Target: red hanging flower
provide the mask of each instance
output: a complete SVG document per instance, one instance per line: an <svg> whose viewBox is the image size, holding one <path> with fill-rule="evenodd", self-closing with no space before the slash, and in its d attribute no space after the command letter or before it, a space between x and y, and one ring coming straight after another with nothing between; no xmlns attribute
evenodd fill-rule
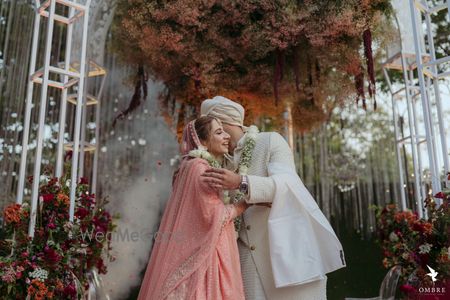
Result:
<svg viewBox="0 0 450 300"><path fill-rule="evenodd" d="M444 192L440 192L434 195L435 198L444 199L446 198L446 194L442 193Z"/></svg>

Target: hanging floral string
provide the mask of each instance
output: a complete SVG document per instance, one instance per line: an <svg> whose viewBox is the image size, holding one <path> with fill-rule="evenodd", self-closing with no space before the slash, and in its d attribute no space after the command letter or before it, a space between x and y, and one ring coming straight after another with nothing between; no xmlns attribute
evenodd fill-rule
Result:
<svg viewBox="0 0 450 300"><path fill-rule="evenodd" d="M148 74L144 70L142 63L138 68L137 76L134 93L129 104L128 108L125 110L120 112L118 116L115 117L112 127L115 127L117 120L125 118L126 116L140 106L141 102L146 100L148 93L147 82L148 78Z"/></svg>
<svg viewBox="0 0 450 300"><path fill-rule="evenodd" d="M364 54L365 56L367 68L368 79L368 90L370 97L374 99L374 110L376 110L377 104L376 105L375 94L375 84L376 84L375 80L374 63L372 49L372 36L370 28L367 28L363 33Z"/></svg>
<svg viewBox="0 0 450 300"><path fill-rule="evenodd" d="M355 83L355 87L357 92L356 99L356 103L358 106L359 100L362 100L363 104L363 108L366 109L366 102L364 88L364 75L363 71L362 66L360 66L359 71L354 77Z"/></svg>

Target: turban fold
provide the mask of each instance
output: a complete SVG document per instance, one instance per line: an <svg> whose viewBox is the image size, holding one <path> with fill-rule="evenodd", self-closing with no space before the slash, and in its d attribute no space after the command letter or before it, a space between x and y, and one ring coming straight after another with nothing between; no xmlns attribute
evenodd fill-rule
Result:
<svg viewBox="0 0 450 300"><path fill-rule="evenodd" d="M244 116L245 112L243 106L229 99L222 96L216 96L213 98L204 100L201 105L201 116L211 116L219 119L222 123L239 126L243 127Z"/></svg>

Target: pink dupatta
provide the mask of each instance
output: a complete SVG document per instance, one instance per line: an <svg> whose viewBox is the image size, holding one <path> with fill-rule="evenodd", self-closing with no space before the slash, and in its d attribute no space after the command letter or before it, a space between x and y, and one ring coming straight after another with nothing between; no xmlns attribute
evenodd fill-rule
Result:
<svg viewBox="0 0 450 300"><path fill-rule="evenodd" d="M198 158L192 158L184 157L175 179L172 193L165 210L142 285L138 300L163 299L189 299L202 298L213 299L220 289L219 280L220 275L215 272L211 272L211 264L217 263L217 246L223 229L233 227L231 221L238 213L233 205L224 205L217 192L213 190L201 180L201 175L209 166L205 160ZM239 280L234 294L243 300L243 290L238 257L234 258L231 263L238 274L230 274ZM185 146L192 140L193 122L185 129L184 139L190 139L181 146L183 154L188 153L190 147ZM238 256L237 246L231 245L237 249L232 255ZM231 229L233 235L235 229ZM198 291L200 285L202 290Z"/></svg>

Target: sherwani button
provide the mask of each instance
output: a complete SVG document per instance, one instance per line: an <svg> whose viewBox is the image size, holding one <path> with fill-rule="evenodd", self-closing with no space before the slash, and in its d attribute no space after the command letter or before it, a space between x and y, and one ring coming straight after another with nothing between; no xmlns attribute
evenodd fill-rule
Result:
<svg viewBox="0 0 450 300"><path fill-rule="evenodd" d="M246 227L247 230L250 230L251 228L250 224L249 226L248 224Z"/></svg>
<svg viewBox="0 0 450 300"><path fill-rule="evenodd" d="M250 248L252 251L256 249L256 248L253 244Z"/></svg>

